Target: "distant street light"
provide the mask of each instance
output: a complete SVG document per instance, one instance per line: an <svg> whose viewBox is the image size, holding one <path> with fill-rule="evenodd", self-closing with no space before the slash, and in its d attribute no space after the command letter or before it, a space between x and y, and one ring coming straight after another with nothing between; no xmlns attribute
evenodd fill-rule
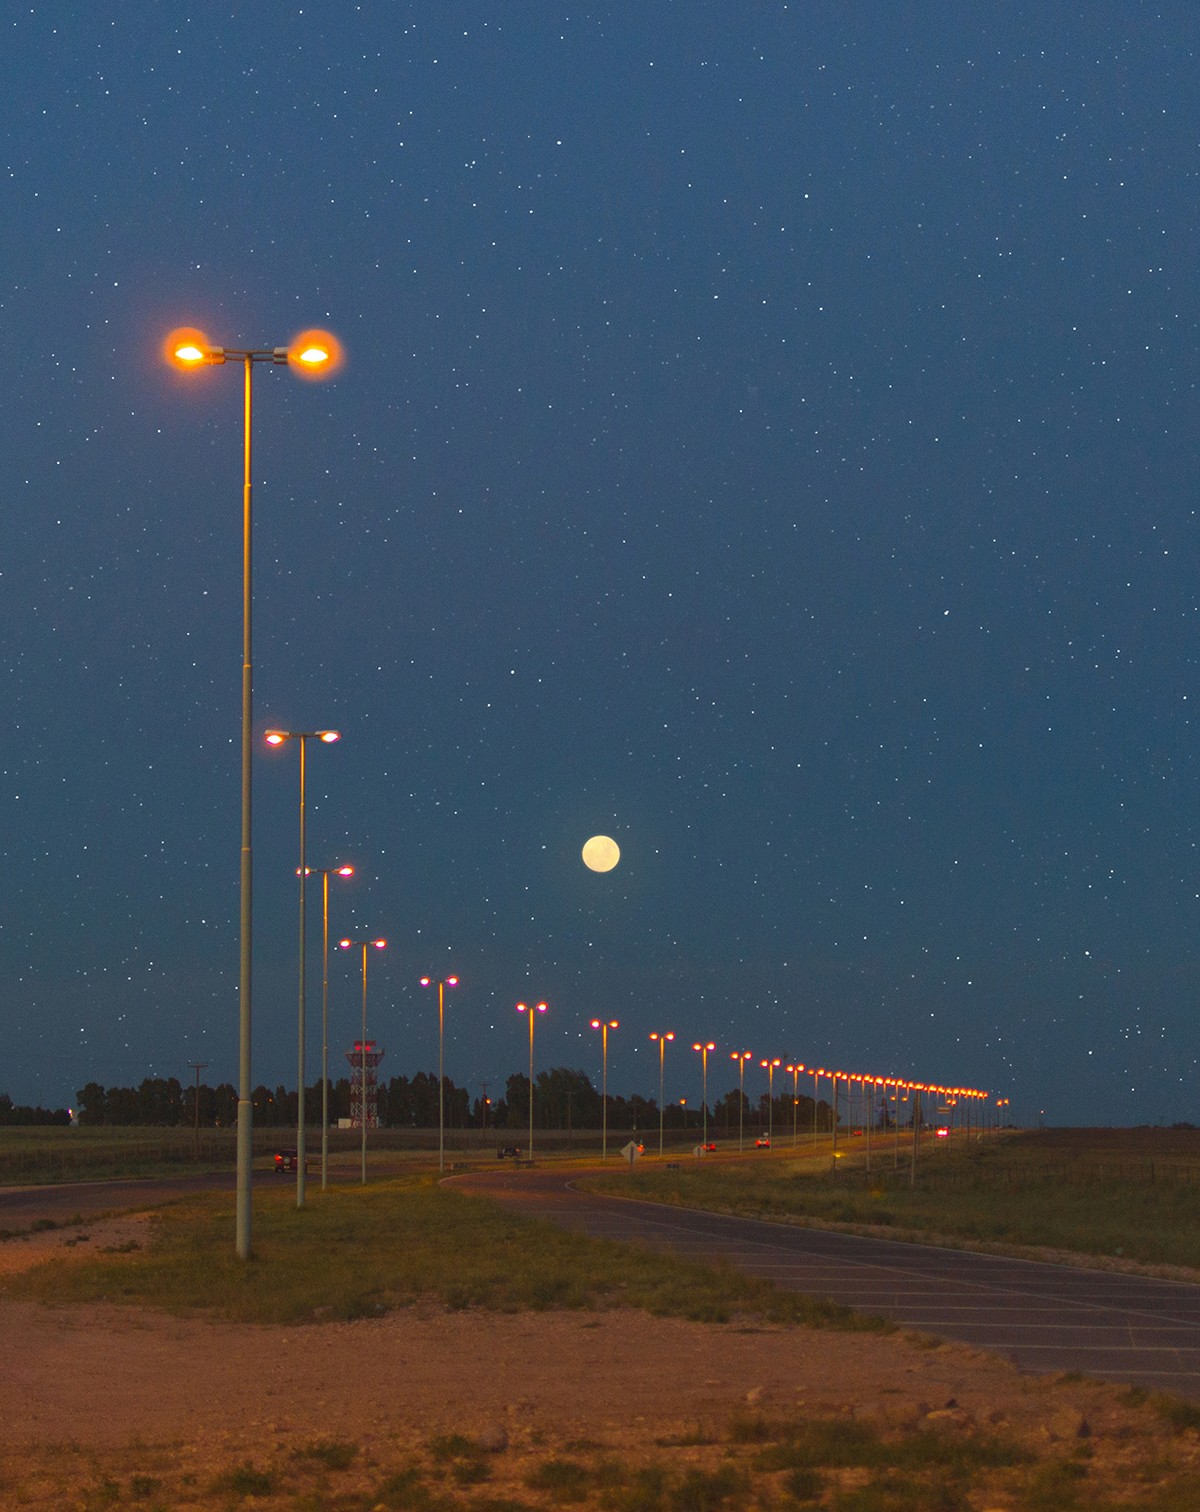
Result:
<svg viewBox="0 0 1200 1512"><path fill-rule="evenodd" d="M444 1175L444 1073L443 1069L444 1021L444 990L446 986L454 987L458 985L458 976L451 976L437 981L438 997L439 1086L439 1173ZM433 984L431 977L422 977L419 982L424 988Z"/></svg>
<svg viewBox="0 0 1200 1512"><path fill-rule="evenodd" d="M715 1050L715 1042L703 1043L699 1042L693 1044L693 1050L702 1054L702 1097L703 1121L702 1144L706 1147L708 1143L707 1134L707 1060L709 1052Z"/></svg>
<svg viewBox="0 0 1200 1512"><path fill-rule="evenodd" d="M243 526L243 648L242 667L240 930L239 1005L239 1075L237 1125L237 1179L235 1241L238 1258L249 1259L252 1243L252 1201L253 1120L251 1052L252 868L252 377L254 364L293 365L294 370L316 378L334 370L341 348L327 333L306 332L289 346L267 349L238 349L213 346L201 331L178 329L165 342L165 355L176 367L186 371L236 360L244 367Z"/></svg>
<svg viewBox="0 0 1200 1512"><path fill-rule="evenodd" d="M534 1027L537 1013L546 1013L548 1006L544 1001L530 1007L521 1002L516 1005L516 1012L528 1014L529 1030L529 1115L528 1158L532 1162L534 1139L533 1131L534 1125Z"/></svg>
<svg viewBox="0 0 1200 1512"><path fill-rule="evenodd" d="M773 1137L773 1079L774 1069L782 1064L781 1058L763 1059L760 1064L762 1068L768 1069L769 1075L768 1114L768 1142L772 1141Z"/></svg>
<svg viewBox="0 0 1200 1512"><path fill-rule="evenodd" d="M299 965L297 1158L296 1162L297 1208L305 1205L306 1177L306 1057L306 894L305 887L308 870L306 863L306 743L311 738L329 744L340 739L339 732L333 730L303 731L268 730L265 735L267 744L278 747L290 740L297 740L299 744Z"/></svg>
<svg viewBox="0 0 1200 1512"><path fill-rule="evenodd" d="M381 950L386 947L387 942L384 938L352 940L347 938L339 941L339 949L361 948L362 1008L362 1029L360 1045L361 1067L360 1102L361 1144L361 1184L366 1185L367 1165L367 1130L368 1120L367 1097L367 1007L368 949L373 948Z"/></svg>
<svg viewBox="0 0 1200 1512"><path fill-rule="evenodd" d="M619 1021L613 1020L605 1021L593 1018L590 1026L595 1030L600 1030L602 1035L602 1160L606 1160L607 1152L607 1046L608 1030L619 1027Z"/></svg>
<svg viewBox="0 0 1200 1512"><path fill-rule="evenodd" d="M347 878L354 874L353 866L345 864L331 868L308 868L308 873L320 875L322 879L323 948L322 953L322 1128L321 1191L327 1190L329 1113L328 1102L329 1085L328 1068L329 902L329 878L331 874Z"/></svg>
<svg viewBox="0 0 1200 1512"><path fill-rule="evenodd" d="M673 1031L663 1032L655 1031L650 1033L649 1038L653 1041L657 1041L660 1053L659 1097L658 1095L660 1131L659 1153L661 1158L664 1150L664 1109L663 1100L665 1043L676 1038Z"/></svg>
<svg viewBox="0 0 1200 1512"><path fill-rule="evenodd" d="M744 1147L744 1067L747 1060L753 1057L753 1053L749 1051L731 1053L731 1059L738 1063L739 1079L739 1153Z"/></svg>

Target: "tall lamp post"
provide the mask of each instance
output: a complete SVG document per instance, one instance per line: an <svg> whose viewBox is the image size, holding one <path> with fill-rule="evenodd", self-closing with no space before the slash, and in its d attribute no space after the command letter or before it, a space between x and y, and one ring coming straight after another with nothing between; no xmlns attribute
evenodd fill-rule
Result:
<svg viewBox="0 0 1200 1512"><path fill-rule="evenodd" d="M659 1093L658 1100L660 1120L660 1131L659 1152L661 1157L664 1150L664 1107L663 1102L665 1046L666 1042L675 1039L674 1031L663 1032L655 1031L649 1034L650 1040L658 1042L660 1057Z"/></svg>
<svg viewBox="0 0 1200 1512"><path fill-rule="evenodd" d="M444 1174L444 1059L443 1055L444 1041L444 990L446 986L454 987L458 985L458 976L451 976L436 982L438 993L439 1090L439 1174ZM420 979L420 985L427 987L433 985L433 979L427 976Z"/></svg>
<svg viewBox="0 0 1200 1512"><path fill-rule="evenodd" d="M707 1136L707 1060L709 1052L715 1050L715 1042L693 1043L693 1050L702 1054L702 1142L705 1147L708 1143Z"/></svg>
<svg viewBox="0 0 1200 1512"><path fill-rule="evenodd" d="M768 1114L768 1142L773 1141L773 1076L775 1068L779 1067L782 1063L781 1058L763 1059L760 1064L762 1068L768 1069L769 1075Z"/></svg>
<svg viewBox="0 0 1200 1512"><path fill-rule="evenodd" d="M533 1160L534 1096L534 1027L537 1013L546 1013L548 1006L544 1001L531 1006L521 1002L516 1005L516 1012L528 1014L529 1030L529 1119L528 1152L529 1160Z"/></svg>
<svg viewBox="0 0 1200 1512"><path fill-rule="evenodd" d="M602 1160L606 1160L607 1154L607 1046L608 1030L619 1027L619 1021L615 1020L605 1021L593 1018L590 1026L595 1030L600 1030L602 1037Z"/></svg>
<svg viewBox="0 0 1200 1512"><path fill-rule="evenodd" d="M739 1077L739 1152L743 1150L744 1142L744 1068L746 1060L753 1058L752 1051L731 1052L731 1059L738 1063Z"/></svg>
<svg viewBox="0 0 1200 1512"><path fill-rule="evenodd" d="M293 739L299 742L299 950L297 1159L296 1163L297 1207L304 1207L306 1187L306 1062L305 1057L306 1035L306 879L308 872L306 861L306 745L309 738L328 744L336 742L341 736L335 730L301 731L268 730L265 734L267 744L278 747Z"/></svg>
<svg viewBox="0 0 1200 1512"><path fill-rule="evenodd" d="M793 1146L798 1145L798 1076L806 1070L804 1063L790 1063L785 1066L785 1071L793 1075Z"/></svg>
<svg viewBox="0 0 1200 1512"><path fill-rule="evenodd" d="M308 873L322 876L322 909L323 925L322 948L322 1128L321 1165L321 1191L327 1190L329 1113L328 1102L329 1084L328 1065L329 905L329 878L331 874L346 878L354 874L353 866L346 864L333 868L308 868Z"/></svg>
<svg viewBox="0 0 1200 1512"><path fill-rule="evenodd" d="M373 948L382 950L386 945L386 938L356 940L344 939L339 942L339 947L343 949L361 948L362 1012L362 1025L360 1045L361 1064L360 1105L361 1139L361 1184L366 1185L367 1159L367 1127L368 1121L367 1098L367 1007L368 949Z"/></svg>
<svg viewBox="0 0 1200 1512"><path fill-rule="evenodd" d="M239 1070L237 1132L236 1252L241 1260L250 1258L252 1239L251 1195L252 1186L253 1128L251 1057L252 867L251 781L252 745L252 378L254 364L291 365L297 371L313 377L327 376L337 365L338 343L325 333L306 332L287 348L239 349L213 346L201 331L178 330L169 335L164 349L169 360L183 371L240 361L244 367L243 522L243 654L242 690L239 1020Z"/></svg>

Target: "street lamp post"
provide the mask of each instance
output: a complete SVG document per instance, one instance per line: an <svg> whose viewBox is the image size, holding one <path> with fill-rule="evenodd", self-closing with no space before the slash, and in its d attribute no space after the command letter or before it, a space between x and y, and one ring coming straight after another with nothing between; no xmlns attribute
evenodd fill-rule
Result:
<svg viewBox="0 0 1200 1512"><path fill-rule="evenodd" d="M807 1069L802 1062L786 1064L785 1070L793 1075L793 1145L798 1146L798 1076Z"/></svg>
<svg viewBox="0 0 1200 1512"><path fill-rule="evenodd" d="M650 1033L649 1038L653 1041L657 1041L660 1053L659 1095L658 1100L660 1120L660 1130L659 1153L661 1158L664 1151L664 1106L663 1102L664 1088L664 1075L665 1043L676 1038L673 1031L662 1032L656 1031Z"/></svg>
<svg viewBox="0 0 1200 1512"><path fill-rule="evenodd" d="M444 1174L444 1060L443 1056L444 1038L444 990L446 986L454 987L458 985L458 976L451 976L437 981L438 995L439 1088L439 1174ZM431 977L421 977L420 983L424 988L433 985Z"/></svg>
<svg viewBox="0 0 1200 1512"><path fill-rule="evenodd" d="M694 1043L693 1050L702 1054L702 1112L703 1125L702 1142L705 1148L708 1144L707 1135L707 1060L709 1052L715 1050L715 1042Z"/></svg>
<svg viewBox="0 0 1200 1512"><path fill-rule="evenodd" d="M607 1152L607 1041L609 1028L619 1028L619 1021L613 1020L607 1021L593 1019L590 1026L595 1030L600 1030L602 1035L602 1160L606 1160Z"/></svg>
<svg viewBox="0 0 1200 1512"><path fill-rule="evenodd" d="M739 1077L739 1152L743 1150L744 1142L744 1067L746 1060L752 1058L752 1052L731 1052L731 1059L738 1063Z"/></svg>
<svg viewBox="0 0 1200 1512"><path fill-rule="evenodd" d="M322 947L322 1114L321 1191L327 1190L328 1165L329 1093L328 1060L329 910L329 878L331 874L345 878L354 875L354 868L348 864L332 868L308 868L309 874L319 874L322 878L322 912L323 924Z"/></svg>
<svg viewBox="0 0 1200 1512"><path fill-rule="evenodd" d="M773 1139L773 1079L774 1069L782 1064L780 1057L771 1059L765 1059L761 1061L761 1067L769 1070L768 1115L768 1139L769 1145Z"/></svg>
<svg viewBox="0 0 1200 1512"><path fill-rule="evenodd" d="M340 739L339 732L332 730L302 731L269 730L264 734L268 744L278 747L293 739L299 741L299 961L297 1157L296 1161L297 1207L305 1206L306 1176L306 1057L306 879L308 872L306 861L306 743L311 738L329 744Z"/></svg>
<svg viewBox="0 0 1200 1512"><path fill-rule="evenodd" d="M367 1099L367 983L368 971L367 964L369 948L383 949L386 945L386 938L356 940L344 939L339 942L339 947L343 949L361 948L362 1010L362 1023L360 1047L361 1065L360 1078L361 1166L361 1184L366 1185L367 1159L367 1126L368 1122Z"/></svg>
<svg viewBox="0 0 1200 1512"><path fill-rule="evenodd" d="M164 347L170 361L185 371L235 360L244 367L243 522L243 663L242 680L239 1022L239 1071L237 1129L236 1253L242 1260L250 1257L252 1241L251 1209L253 1140L251 1049L252 921L252 490L252 378L254 364L294 365L296 370L315 377L326 375L337 365L338 344L324 333L307 332L287 347L264 349L238 349L213 346L201 331L179 330L170 335Z"/></svg>
<svg viewBox="0 0 1200 1512"><path fill-rule="evenodd" d="M533 1134L534 1122L534 1027L537 1013L546 1013L548 1006L544 1001L530 1007L523 1002L516 1005L516 1012L528 1014L529 1030L529 1115L528 1158L532 1162L534 1138Z"/></svg>

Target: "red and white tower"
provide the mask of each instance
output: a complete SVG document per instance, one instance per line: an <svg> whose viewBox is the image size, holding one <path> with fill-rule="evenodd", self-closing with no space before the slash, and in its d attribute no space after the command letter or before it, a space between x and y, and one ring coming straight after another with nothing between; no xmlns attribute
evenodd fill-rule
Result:
<svg viewBox="0 0 1200 1512"><path fill-rule="evenodd" d="M358 1128L378 1128L377 1068L385 1052L371 1040L355 1042L352 1050L345 1053L351 1068L350 1088L351 1096L351 1126Z"/></svg>

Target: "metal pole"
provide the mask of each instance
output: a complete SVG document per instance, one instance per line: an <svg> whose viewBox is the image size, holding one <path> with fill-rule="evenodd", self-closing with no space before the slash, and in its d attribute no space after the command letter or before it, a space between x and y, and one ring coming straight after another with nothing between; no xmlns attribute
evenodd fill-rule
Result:
<svg viewBox="0 0 1200 1512"><path fill-rule="evenodd" d="M915 1180L919 1142L920 1104L920 1092L917 1088L913 1091L913 1129L912 1156L910 1174L910 1185L915 1185Z"/></svg>
<svg viewBox="0 0 1200 1512"><path fill-rule="evenodd" d="M199 1149L199 1091L200 1085L199 1074L201 1070L207 1068L208 1063L188 1063L195 1072L194 1115L193 1159L198 1161Z"/></svg>
<svg viewBox="0 0 1200 1512"><path fill-rule="evenodd" d="M607 1156L607 1034L608 1026L606 1022L602 1026L602 1160L606 1160Z"/></svg>
<svg viewBox="0 0 1200 1512"><path fill-rule="evenodd" d="M664 1148L664 1112L663 1101L664 1079L665 1041L660 1035L659 1039L660 1051L659 1105L660 1117L660 1145L659 1152L661 1158Z"/></svg>
<svg viewBox="0 0 1200 1512"><path fill-rule="evenodd" d="M439 1056L439 1174L444 1174L444 1086L443 1063L444 1015L444 981L439 980L438 985Z"/></svg>
<svg viewBox="0 0 1200 1512"><path fill-rule="evenodd" d="M707 1137L707 1046L702 1049L702 1139L705 1148L708 1144Z"/></svg>
<svg viewBox="0 0 1200 1512"><path fill-rule="evenodd" d="M323 884L322 1035L322 1124L321 1191L327 1190L328 1162L328 1129L329 1125L328 1102L329 1085L328 1076L328 974L329 952L329 872L327 868L322 872Z"/></svg>
<svg viewBox="0 0 1200 1512"><path fill-rule="evenodd" d="M301 1209L305 1204L306 1182L306 1126L305 1091L306 1075L305 1052L306 1024L305 982L306 972L306 736L300 733L299 737L299 984L298 1007L298 1093L297 1138L296 1205Z"/></svg>
<svg viewBox="0 0 1200 1512"><path fill-rule="evenodd" d="M252 937L252 828L251 823L252 689L252 356L247 352L244 363L243 636L241 790L240 940L239 991L239 1080L237 1136L236 1251L240 1259L249 1259L252 1242L252 1176L253 1130L251 1072Z"/></svg>
<svg viewBox="0 0 1200 1512"><path fill-rule="evenodd" d="M361 1184L365 1185L367 1177L367 1084L366 1076L367 1066L366 1032L367 1018L367 960L368 942L362 944L362 1030L360 1050L361 1060L360 1110L361 1132Z"/></svg>
<svg viewBox="0 0 1200 1512"><path fill-rule="evenodd" d="M534 1124L534 1025L535 1007L531 1004L529 1008L529 1133L528 1137L529 1155L529 1161L533 1160L534 1138L533 1134Z"/></svg>
<svg viewBox="0 0 1200 1512"><path fill-rule="evenodd" d="M870 1172L872 1123L874 1114L873 1095L873 1090L866 1108L866 1128L865 1132L866 1142L866 1171L869 1177ZM863 1088L864 1098L867 1098L867 1082L864 1077Z"/></svg>

